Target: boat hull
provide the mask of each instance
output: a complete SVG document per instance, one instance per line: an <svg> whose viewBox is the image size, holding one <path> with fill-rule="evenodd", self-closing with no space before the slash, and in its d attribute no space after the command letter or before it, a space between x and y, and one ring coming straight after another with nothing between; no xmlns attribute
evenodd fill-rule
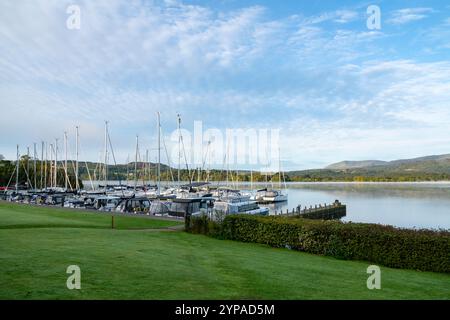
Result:
<svg viewBox="0 0 450 320"><path fill-rule="evenodd" d="M273 203L284 202L288 201L288 199L287 195L280 195L273 197L269 197L265 196L257 200L258 203Z"/></svg>

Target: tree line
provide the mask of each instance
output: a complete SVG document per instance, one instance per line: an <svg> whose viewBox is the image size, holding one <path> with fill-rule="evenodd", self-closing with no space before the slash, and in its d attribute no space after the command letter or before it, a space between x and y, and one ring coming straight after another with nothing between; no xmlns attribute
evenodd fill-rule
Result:
<svg viewBox="0 0 450 320"><path fill-rule="evenodd" d="M331 182L335 181L348 182L403 182L426 181L450 181L450 172L444 170L435 172L395 170L369 170L365 169L353 170L342 170L318 169L314 170L293 171L281 174L281 182ZM185 182L206 181L252 182L271 183L280 183L280 173L276 172L272 173L252 172L245 170L230 171L214 169L210 170L201 170L194 168L188 170L185 168L180 170L180 180ZM108 180L123 181L144 181L148 183L157 181L157 164L140 162L118 165L108 165ZM33 187L36 182L36 188L50 186L50 173L51 167L49 162L36 161L36 178L34 174L34 160L25 155L21 157L19 168L19 185L23 187ZM82 180L87 181L91 179L95 181L104 179L104 167L98 163L83 163L79 168L79 184L82 185ZM9 182L12 187L16 182L16 177L14 173L16 166L16 161L0 160L0 186L6 186ZM178 181L178 170L161 163L160 171L161 181ZM65 186L65 175L64 164L61 160L58 164L57 182L58 186ZM75 174L73 168L68 168L69 185L75 188ZM43 170L41 179L41 166Z"/></svg>
<svg viewBox="0 0 450 320"><path fill-rule="evenodd" d="M19 167L18 184L20 188L35 188L40 189L46 187L50 187L51 183L51 170L53 169L49 162L46 163L41 161L36 161L24 154L19 161ZM7 187L5 186L14 187L16 184L17 176L16 168L17 170L17 162L15 161L0 160L0 186ZM61 163L58 163L57 172L57 186L65 186L65 171ZM76 184L75 181L75 173L69 169L67 174L68 178L68 185L74 189ZM82 186L82 179L79 179L79 185Z"/></svg>

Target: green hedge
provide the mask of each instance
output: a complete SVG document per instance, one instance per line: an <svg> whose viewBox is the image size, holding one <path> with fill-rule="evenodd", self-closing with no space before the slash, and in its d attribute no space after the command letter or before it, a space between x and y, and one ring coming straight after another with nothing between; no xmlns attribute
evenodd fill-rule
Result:
<svg viewBox="0 0 450 320"><path fill-rule="evenodd" d="M187 216L185 218L185 231L195 234L201 234L208 235L213 237L222 238L222 224L210 220L207 216L203 215L195 217Z"/></svg>
<svg viewBox="0 0 450 320"><path fill-rule="evenodd" d="M265 217L245 215L229 215L220 223L211 222L206 217L198 218L193 218L188 222L187 231L204 234L224 239L265 244L275 247L285 247L310 253L331 256L341 259L352 260L361 260L390 267L450 273L450 232L444 231L400 229L391 226L357 223L345 223L338 221L323 221L274 216Z"/></svg>

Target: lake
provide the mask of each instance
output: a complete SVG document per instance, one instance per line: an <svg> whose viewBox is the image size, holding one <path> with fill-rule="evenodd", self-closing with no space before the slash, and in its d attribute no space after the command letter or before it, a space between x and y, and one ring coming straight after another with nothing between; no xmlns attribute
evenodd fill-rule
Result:
<svg viewBox="0 0 450 320"><path fill-rule="evenodd" d="M431 183L287 183L288 202L274 205L268 205L272 213L287 209L291 210L299 205L308 207L320 204L331 203L337 199L347 205L347 216L342 220L347 221L385 224L409 228L436 228L450 229L450 182L435 182ZM238 187L243 190L247 190L251 187L247 184L239 184ZM264 184L254 184L254 189L264 187ZM90 182L85 182L86 187ZM213 187L218 183L212 183Z"/></svg>
<svg viewBox="0 0 450 320"><path fill-rule="evenodd" d="M304 207L319 204L330 203L337 199L347 205L347 216L342 220L346 221L376 223L411 228L439 228L450 229L450 183L331 183L296 183L287 185L287 192L289 196L289 202L270 206L272 210L282 211L290 210L300 204Z"/></svg>

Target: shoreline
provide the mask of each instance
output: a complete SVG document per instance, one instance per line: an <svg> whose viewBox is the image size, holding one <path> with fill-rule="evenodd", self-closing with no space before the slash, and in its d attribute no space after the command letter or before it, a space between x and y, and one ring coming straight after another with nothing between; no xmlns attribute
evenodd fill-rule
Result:
<svg viewBox="0 0 450 320"><path fill-rule="evenodd" d="M289 182L285 182L286 186L293 185L330 185L334 184L339 185L450 185L450 181L444 181L394 181L390 182L384 181L365 181L361 182L355 181L327 181L305 182L297 182L293 181ZM211 185L231 185L235 184L240 185L246 185L269 186L273 185L275 187L279 186L279 182L270 183L262 182L253 182L253 183L246 181L231 182L221 181L213 181L208 183ZM126 185L126 181L111 180L106 183L108 184L119 185L122 181L122 185ZM177 186L177 182L160 181L162 185ZM83 185L90 185L90 181L83 180ZM101 181L99 182L93 182L94 185L103 184L105 183ZM181 181L181 185L185 185L189 183L188 181ZM139 186L143 185L142 181L138 181L137 185ZM133 187L134 183L130 182L129 181L128 185ZM153 181L150 181L146 184L154 184Z"/></svg>

